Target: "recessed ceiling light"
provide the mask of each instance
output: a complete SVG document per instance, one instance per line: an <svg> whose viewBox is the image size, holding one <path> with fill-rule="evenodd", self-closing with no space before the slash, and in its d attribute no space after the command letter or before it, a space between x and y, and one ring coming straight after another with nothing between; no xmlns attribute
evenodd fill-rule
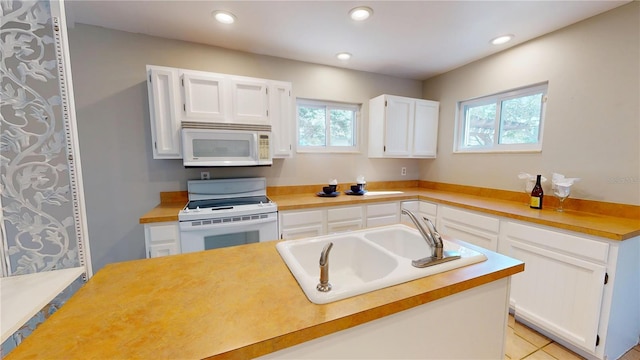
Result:
<svg viewBox="0 0 640 360"><path fill-rule="evenodd" d="M218 22L225 24L230 24L234 23L236 19L235 15L231 13L226 11L217 10L212 13L212 14Z"/></svg>
<svg viewBox="0 0 640 360"><path fill-rule="evenodd" d="M370 17L373 13L373 11L371 8L362 6L363 7L358 7L354 8L349 11L349 14L352 19L356 21L361 21L365 20Z"/></svg>
<svg viewBox="0 0 640 360"><path fill-rule="evenodd" d="M491 43L494 45L498 45L503 44L513 39L514 35L509 35L511 34L507 35L500 36L491 40Z"/></svg>
<svg viewBox="0 0 640 360"><path fill-rule="evenodd" d="M342 52L337 54L336 53L336 57L340 60L348 60L350 59L352 55L350 53L346 52Z"/></svg>

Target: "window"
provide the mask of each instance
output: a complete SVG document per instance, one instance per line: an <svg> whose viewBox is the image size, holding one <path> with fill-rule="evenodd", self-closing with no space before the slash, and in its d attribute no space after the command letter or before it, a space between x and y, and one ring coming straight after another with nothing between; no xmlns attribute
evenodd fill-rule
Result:
<svg viewBox="0 0 640 360"><path fill-rule="evenodd" d="M340 103L302 99L297 99L297 117L298 151L305 152L358 152L358 121L360 110L360 105L354 104Z"/></svg>
<svg viewBox="0 0 640 360"><path fill-rule="evenodd" d="M542 133L548 83L544 83L470 100L458 102L455 149L456 152L497 152L542 151Z"/></svg>

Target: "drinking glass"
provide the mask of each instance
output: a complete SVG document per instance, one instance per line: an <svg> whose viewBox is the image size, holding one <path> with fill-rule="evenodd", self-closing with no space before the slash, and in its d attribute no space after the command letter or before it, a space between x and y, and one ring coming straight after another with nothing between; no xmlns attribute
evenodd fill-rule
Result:
<svg viewBox="0 0 640 360"><path fill-rule="evenodd" d="M554 196L556 196L559 200L559 205L556 211L561 212L563 212L563 203L565 199L569 197L570 193L570 186L555 185L553 189Z"/></svg>

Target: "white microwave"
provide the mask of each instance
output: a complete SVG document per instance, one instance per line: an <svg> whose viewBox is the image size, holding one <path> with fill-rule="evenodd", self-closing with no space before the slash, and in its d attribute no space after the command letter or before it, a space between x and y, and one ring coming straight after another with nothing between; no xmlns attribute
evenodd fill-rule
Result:
<svg viewBox="0 0 640 360"><path fill-rule="evenodd" d="M209 167L222 166L255 166L272 165L271 125L251 125L239 124L182 122L182 128L183 166L205 166Z"/></svg>

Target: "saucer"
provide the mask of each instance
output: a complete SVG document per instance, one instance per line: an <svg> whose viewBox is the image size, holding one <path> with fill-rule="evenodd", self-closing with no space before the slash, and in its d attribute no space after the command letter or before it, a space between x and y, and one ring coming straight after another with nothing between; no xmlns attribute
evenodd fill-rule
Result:
<svg viewBox="0 0 640 360"><path fill-rule="evenodd" d="M363 195L367 192L366 190L362 190L357 192L354 192L350 190L348 190L344 192L346 193L344 194L349 195Z"/></svg>
<svg viewBox="0 0 640 360"><path fill-rule="evenodd" d="M316 195L320 197L335 197L339 195L341 193L337 191L330 194L327 194L323 192L318 192Z"/></svg>

